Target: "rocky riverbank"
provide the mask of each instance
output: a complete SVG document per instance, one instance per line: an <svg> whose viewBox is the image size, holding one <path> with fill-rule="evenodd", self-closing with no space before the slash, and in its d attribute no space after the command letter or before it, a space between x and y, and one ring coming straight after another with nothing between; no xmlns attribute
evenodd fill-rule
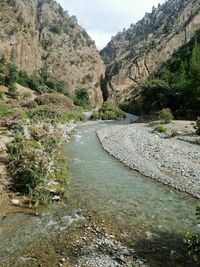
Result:
<svg viewBox="0 0 200 267"><path fill-rule="evenodd" d="M192 195L195 197L200 198L200 146L191 142L191 138L198 138L191 129L193 128L193 123L186 123L186 125L181 125L184 123L174 122L171 125L172 129L178 130L175 137L167 138L167 136L160 135L153 131L152 127L146 124L141 123L119 126L119 125L102 129L96 132L104 149L110 154L132 169L138 171L144 175L149 177L166 185L172 186L173 188ZM191 136L188 143L186 136Z"/></svg>

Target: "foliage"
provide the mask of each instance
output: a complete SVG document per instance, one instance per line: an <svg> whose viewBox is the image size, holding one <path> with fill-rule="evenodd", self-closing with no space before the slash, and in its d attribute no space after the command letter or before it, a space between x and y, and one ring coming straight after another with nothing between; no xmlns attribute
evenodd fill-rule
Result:
<svg viewBox="0 0 200 267"><path fill-rule="evenodd" d="M147 112L153 111L160 110L169 106L170 102L171 90L168 84L164 81L157 79L148 79L148 80L144 82L141 86L141 93L143 101L143 107L142 107L146 114Z"/></svg>
<svg viewBox="0 0 200 267"><path fill-rule="evenodd" d="M84 108L86 108L90 106L90 104L88 90L84 88L80 88L82 89L77 89L75 92L75 96L74 101L75 105L80 106Z"/></svg>
<svg viewBox="0 0 200 267"><path fill-rule="evenodd" d="M63 95L56 93L47 93L37 97L36 100L37 104L40 105L45 105L49 104L62 105L66 107L67 108L73 107L73 102L69 98L64 95Z"/></svg>
<svg viewBox="0 0 200 267"><path fill-rule="evenodd" d="M56 24L52 24L51 26L50 24L49 31L50 31L56 34L60 34L62 29L61 29L60 25Z"/></svg>
<svg viewBox="0 0 200 267"><path fill-rule="evenodd" d="M159 72L151 74L147 80L140 86L141 92L141 96L140 100L130 104L134 107L132 107L132 111L136 107L139 102L143 104L139 106L139 113L145 114L160 110L164 108L170 108L173 114L176 116L186 117L186 114L190 114L190 118L194 118L199 115L200 97L200 32L197 32L196 36L186 45L179 50L178 52L174 54L172 58L161 68Z"/></svg>
<svg viewBox="0 0 200 267"><path fill-rule="evenodd" d="M32 139L40 143L43 147L46 153L47 153L50 155L52 154L60 141L61 137L61 134L59 130L55 131L55 129L53 132L49 133L48 129L47 131L48 125L46 128L44 123L43 126L39 127L35 127L35 126L30 127L30 132Z"/></svg>
<svg viewBox="0 0 200 267"><path fill-rule="evenodd" d="M105 102L104 102L101 108L100 108L98 112L95 111L92 116L93 119L112 120L117 120L115 119L125 118L125 112L122 111L116 104L113 100L109 100Z"/></svg>
<svg viewBox="0 0 200 267"><path fill-rule="evenodd" d="M7 0L7 4L10 6L15 7L16 5L16 0Z"/></svg>
<svg viewBox="0 0 200 267"><path fill-rule="evenodd" d="M196 132L199 136L200 134L200 117L198 117L196 123L196 130L197 128Z"/></svg>
<svg viewBox="0 0 200 267"><path fill-rule="evenodd" d="M188 249L190 255L191 255L198 261L200 261L200 237L199 233L194 233L190 231L187 231L185 235L185 239L184 241ZM200 205L196 207L196 213L197 219L199 222L200 218Z"/></svg>
<svg viewBox="0 0 200 267"><path fill-rule="evenodd" d="M29 110L27 113L27 114L30 119L34 121L43 121L49 119L55 121L56 121L60 118L60 114L56 111L50 108L36 108L32 110Z"/></svg>
<svg viewBox="0 0 200 267"><path fill-rule="evenodd" d="M38 185L44 180L47 174L48 168L48 159L44 154L42 149L38 143L34 141L26 140L16 137L13 142L7 145L8 161L7 168L13 180L13 185L19 190L23 192L28 193L29 189L30 188L34 189Z"/></svg>
<svg viewBox="0 0 200 267"><path fill-rule="evenodd" d="M173 115L170 109L169 108L166 108L162 109L159 113L159 118L160 118L162 122L166 124L171 122L173 119Z"/></svg>
<svg viewBox="0 0 200 267"><path fill-rule="evenodd" d="M16 86L14 84L10 84L12 85L9 85L8 89L8 93L11 97L16 98L20 95L18 94Z"/></svg>
<svg viewBox="0 0 200 267"><path fill-rule="evenodd" d="M0 101L0 118L1 118L8 115L11 111L8 105L7 106L4 102Z"/></svg>
<svg viewBox="0 0 200 267"><path fill-rule="evenodd" d="M1 126L5 127L9 130L15 133L15 134L19 134L23 132L22 121L20 121L16 118L12 117L4 117L1 122Z"/></svg>
<svg viewBox="0 0 200 267"><path fill-rule="evenodd" d="M72 120L78 122L85 121L85 117L83 113L84 110L83 109L79 107L74 107L76 108L69 109L62 113L62 115L60 119L61 122L64 123L72 121Z"/></svg>
<svg viewBox="0 0 200 267"><path fill-rule="evenodd" d="M154 129L156 132L163 133L167 131L167 129L163 124L159 124L155 126Z"/></svg>

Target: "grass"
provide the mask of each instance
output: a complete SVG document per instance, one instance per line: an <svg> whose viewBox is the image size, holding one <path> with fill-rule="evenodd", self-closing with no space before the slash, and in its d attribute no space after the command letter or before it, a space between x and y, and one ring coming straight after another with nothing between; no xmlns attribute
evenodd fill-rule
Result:
<svg viewBox="0 0 200 267"><path fill-rule="evenodd" d="M163 124L159 124L155 126L154 129L155 131L160 133L164 133L168 130L167 129Z"/></svg>

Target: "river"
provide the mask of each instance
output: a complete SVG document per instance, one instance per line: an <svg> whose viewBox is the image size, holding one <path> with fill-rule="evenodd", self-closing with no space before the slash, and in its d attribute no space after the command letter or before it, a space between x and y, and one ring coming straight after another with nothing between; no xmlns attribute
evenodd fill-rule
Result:
<svg viewBox="0 0 200 267"><path fill-rule="evenodd" d="M10 259L16 258L22 262L27 261L25 251L27 247L31 242L35 242L39 243L49 236L55 235L56 232L66 229L71 222L74 214L80 209L95 213L104 220L108 227L114 232L122 233L128 245L135 247L139 254L143 248L142 254L148 253L156 249L156 254L160 253L161 261L164 254L170 257L175 253L181 254L184 249L182 245L183 233L190 228L198 229L194 216L197 200L163 185L155 182L129 169L106 153L102 148L95 132L102 127L108 127L110 123L102 123L98 122L78 127L77 131L73 134L71 142L64 146L64 150L70 159L70 170L71 174L70 185L66 190L68 191L68 203L53 204L50 208L43 208L36 217L23 214L17 214L9 216L0 219L0 258L1 266L9 266ZM14 266L21 266L17 264Z"/></svg>

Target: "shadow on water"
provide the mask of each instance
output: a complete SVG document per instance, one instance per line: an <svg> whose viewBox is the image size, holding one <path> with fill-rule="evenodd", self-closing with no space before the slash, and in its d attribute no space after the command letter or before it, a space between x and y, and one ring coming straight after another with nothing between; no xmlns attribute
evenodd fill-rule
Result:
<svg viewBox="0 0 200 267"><path fill-rule="evenodd" d="M147 237L142 238L138 240L134 243L134 249L137 255L141 258L147 261L149 267L181 267L200 266L192 257L188 255L188 251L186 246L184 244L184 236L180 234L172 232L160 231L157 229L147 233Z"/></svg>

